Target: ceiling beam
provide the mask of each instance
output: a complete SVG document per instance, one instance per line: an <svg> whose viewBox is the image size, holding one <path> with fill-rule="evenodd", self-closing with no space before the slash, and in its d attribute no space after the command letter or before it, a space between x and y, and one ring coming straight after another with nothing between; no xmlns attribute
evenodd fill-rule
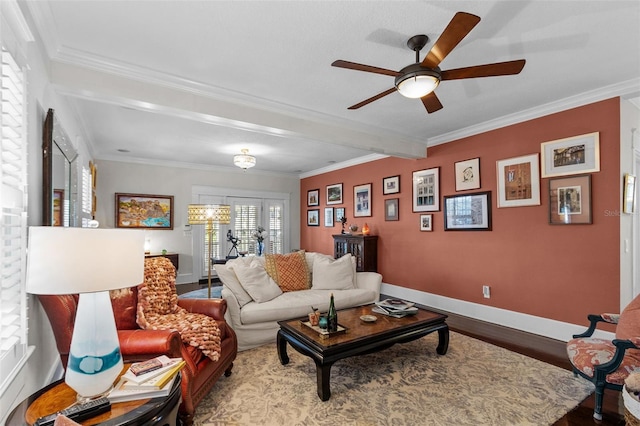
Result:
<svg viewBox="0 0 640 426"><path fill-rule="evenodd" d="M51 61L51 81L58 92L66 95L168 115L204 122L211 124L267 134L274 136L301 138L367 150L375 153L413 159L426 157L426 143L413 140L376 129L365 129L332 123L328 120L307 118L303 115L288 111L279 111L274 108L268 108L253 102L222 99L204 91L146 80L58 61Z"/></svg>

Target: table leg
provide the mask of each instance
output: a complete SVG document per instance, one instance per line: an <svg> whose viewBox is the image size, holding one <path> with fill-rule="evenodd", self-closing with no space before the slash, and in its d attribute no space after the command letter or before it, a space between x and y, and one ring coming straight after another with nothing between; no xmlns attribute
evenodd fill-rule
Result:
<svg viewBox="0 0 640 426"><path fill-rule="evenodd" d="M437 352L439 355L443 355L447 353L449 342L449 330L448 326L446 326L438 330L439 339L439 343L437 347Z"/></svg>
<svg viewBox="0 0 640 426"><path fill-rule="evenodd" d="M330 373L333 363L323 364L322 365L319 361L315 361L316 365L317 379L317 393L319 397L322 401L326 401L330 399L331 394L330 387Z"/></svg>
<svg viewBox="0 0 640 426"><path fill-rule="evenodd" d="M282 336L281 331L278 331L277 336L277 348L278 356L282 365L285 365L289 363L289 359L286 348L287 343L286 339Z"/></svg>

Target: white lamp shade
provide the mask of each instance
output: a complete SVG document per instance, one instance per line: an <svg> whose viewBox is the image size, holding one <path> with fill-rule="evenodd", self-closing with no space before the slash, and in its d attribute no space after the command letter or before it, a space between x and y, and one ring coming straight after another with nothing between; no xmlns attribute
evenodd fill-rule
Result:
<svg viewBox="0 0 640 426"><path fill-rule="evenodd" d="M26 287L27 293L55 295L98 292L136 286L144 281L144 232L135 230L101 229L54 227L29 227Z"/></svg>
<svg viewBox="0 0 640 426"><path fill-rule="evenodd" d="M398 83L397 88L402 95L409 98L421 98L435 90L439 83L439 79L430 75L418 75L405 79Z"/></svg>

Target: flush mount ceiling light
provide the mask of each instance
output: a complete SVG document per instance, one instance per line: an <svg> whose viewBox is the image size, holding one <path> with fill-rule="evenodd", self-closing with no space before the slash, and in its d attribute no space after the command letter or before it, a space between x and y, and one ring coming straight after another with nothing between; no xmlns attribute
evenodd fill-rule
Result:
<svg viewBox="0 0 640 426"><path fill-rule="evenodd" d="M242 168L244 170L256 166L256 158L248 154L249 150L247 149L241 149L242 154L235 155L233 161L235 166Z"/></svg>

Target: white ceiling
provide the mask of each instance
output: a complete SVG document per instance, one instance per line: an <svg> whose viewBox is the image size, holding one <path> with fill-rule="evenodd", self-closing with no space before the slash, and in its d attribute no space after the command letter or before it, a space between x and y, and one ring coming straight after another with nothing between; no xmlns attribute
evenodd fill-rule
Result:
<svg viewBox="0 0 640 426"><path fill-rule="evenodd" d="M640 1L189 1L62 1L20 1L35 22L51 61L51 78L56 90L69 100L96 159L177 164L206 168L231 166L233 155L247 147L258 159L254 170L300 175L383 154L414 158L424 156L426 147L466 135L613 96L634 97L640 96ZM436 92L445 108L429 115L420 102L394 93L353 112L346 108L393 86L393 77L331 67L333 60L340 59L396 70L414 62L415 54L405 46L407 38L422 33L431 38L423 56L458 10L479 15L482 20L440 65L442 70L526 58L525 68L519 75L442 82Z"/></svg>

